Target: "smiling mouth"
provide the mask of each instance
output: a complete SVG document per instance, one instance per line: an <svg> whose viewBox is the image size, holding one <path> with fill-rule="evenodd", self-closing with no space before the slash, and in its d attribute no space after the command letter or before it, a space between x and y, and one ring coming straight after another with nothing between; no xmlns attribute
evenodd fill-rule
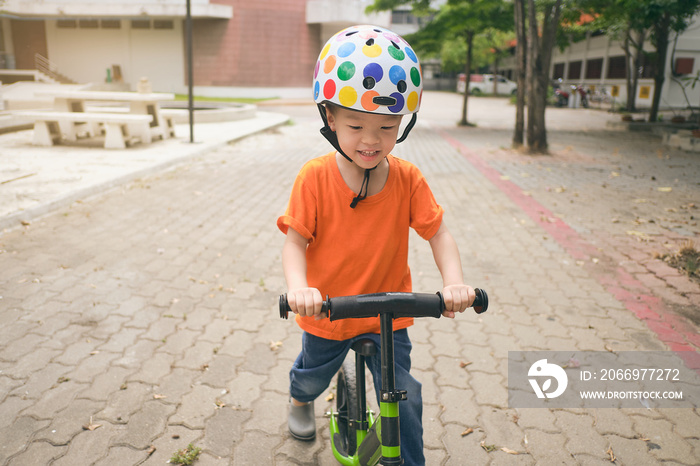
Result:
<svg viewBox="0 0 700 466"><path fill-rule="evenodd" d="M379 151L358 151L361 156L363 157L370 158L375 157L378 153L379 155Z"/></svg>

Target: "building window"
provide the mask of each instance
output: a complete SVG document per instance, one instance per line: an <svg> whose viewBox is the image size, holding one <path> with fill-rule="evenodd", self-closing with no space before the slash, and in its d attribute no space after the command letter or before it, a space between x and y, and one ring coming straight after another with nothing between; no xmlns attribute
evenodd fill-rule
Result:
<svg viewBox="0 0 700 466"><path fill-rule="evenodd" d="M656 70L656 52L650 53L643 53L642 66L638 71L640 78L653 78Z"/></svg>
<svg viewBox="0 0 700 466"><path fill-rule="evenodd" d="M586 65L586 79L597 79L601 78L602 74L602 70L603 60L602 58L596 59L587 60Z"/></svg>
<svg viewBox="0 0 700 466"><path fill-rule="evenodd" d="M150 29L151 25L150 20L132 20L131 23L131 28L134 29Z"/></svg>
<svg viewBox="0 0 700 466"><path fill-rule="evenodd" d="M558 63L554 65L553 74L552 78L555 79L562 79L564 78L564 74L565 64L563 63Z"/></svg>
<svg viewBox="0 0 700 466"><path fill-rule="evenodd" d="M64 20L58 20L56 24L58 29L59 28L73 29L77 28L77 21L73 19L68 19Z"/></svg>
<svg viewBox="0 0 700 466"><path fill-rule="evenodd" d="M172 20L154 20L153 23L153 28L156 29L172 29L174 28L174 24Z"/></svg>
<svg viewBox="0 0 700 466"><path fill-rule="evenodd" d="M567 78L569 80L573 80L580 79L581 75L582 61L574 61L569 63L569 66Z"/></svg>
<svg viewBox="0 0 700 466"><path fill-rule="evenodd" d="M675 62L674 71L676 75L685 75L693 73L694 63L694 58L676 58Z"/></svg>
<svg viewBox="0 0 700 466"><path fill-rule="evenodd" d="M101 28L106 29L120 29L121 27L121 21L119 20L101 20L100 22Z"/></svg>
<svg viewBox="0 0 700 466"><path fill-rule="evenodd" d="M622 79L626 78L626 60L625 56L617 56L608 58L608 63L607 78L614 79Z"/></svg>
<svg viewBox="0 0 700 466"><path fill-rule="evenodd" d="M78 23L79 27L80 28L91 29L95 29L99 27L99 23L97 19L80 19Z"/></svg>

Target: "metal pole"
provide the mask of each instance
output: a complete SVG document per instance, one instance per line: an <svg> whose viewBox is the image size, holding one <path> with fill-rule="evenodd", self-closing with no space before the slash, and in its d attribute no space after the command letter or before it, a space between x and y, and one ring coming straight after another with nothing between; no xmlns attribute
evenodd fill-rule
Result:
<svg viewBox="0 0 700 466"><path fill-rule="evenodd" d="M187 0L186 5L186 44L188 75L188 101L189 121L190 143L194 143L194 118L193 95L193 76L192 31L191 0Z"/></svg>

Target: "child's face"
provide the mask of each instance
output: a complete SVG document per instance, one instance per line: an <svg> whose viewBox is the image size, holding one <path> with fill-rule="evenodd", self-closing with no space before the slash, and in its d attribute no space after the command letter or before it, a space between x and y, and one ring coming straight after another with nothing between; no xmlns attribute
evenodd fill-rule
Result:
<svg viewBox="0 0 700 466"><path fill-rule="evenodd" d="M364 169L376 167L393 149L396 143L402 116L398 115L387 115L364 113L337 107L333 111L327 110L328 123L331 130L336 132L340 146L356 165Z"/></svg>

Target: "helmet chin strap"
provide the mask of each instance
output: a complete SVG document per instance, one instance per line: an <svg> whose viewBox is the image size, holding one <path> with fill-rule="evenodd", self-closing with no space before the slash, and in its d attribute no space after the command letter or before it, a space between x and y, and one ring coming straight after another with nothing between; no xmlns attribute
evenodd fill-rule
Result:
<svg viewBox="0 0 700 466"><path fill-rule="evenodd" d="M328 123L325 107L320 102L317 106L325 127L320 130L321 133L338 152L346 159L352 163L355 163L349 156L344 153L338 141L337 134L330 127ZM372 170L376 169L378 165L364 171L363 181L358 194L351 202L350 207L354 209L360 201L366 199L369 185L370 174ZM415 126L417 119L417 114L413 113L411 118L402 135L396 142L397 143L403 142L407 137L412 128Z"/></svg>

